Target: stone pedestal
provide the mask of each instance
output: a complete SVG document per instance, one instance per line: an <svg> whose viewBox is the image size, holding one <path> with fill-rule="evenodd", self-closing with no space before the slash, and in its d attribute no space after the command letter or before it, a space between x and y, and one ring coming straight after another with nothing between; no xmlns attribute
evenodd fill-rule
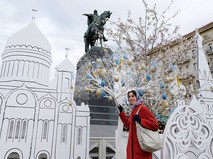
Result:
<svg viewBox="0 0 213 159"><path fill-rule="evenodd" d="M80 88L80 86L83 81L83 86L85 87L91 84L86 79L86 75L84 74L85 70L85 66L90 65L95 68L96 59L100 59L101 58L104 60L105 57L113 55L111 50L107 48L97 47L92 47L88 52L81 57L77 64L75 89L76 88L74 96L74 100L75 100L77 105L83 102L89 105L91 114L91 124L94 125L117 125L118 116L117 113L117 109L115 106L114 101L109 101L105 99L101 98L96 98L92 93L87 91L83 88Z"/></svg>

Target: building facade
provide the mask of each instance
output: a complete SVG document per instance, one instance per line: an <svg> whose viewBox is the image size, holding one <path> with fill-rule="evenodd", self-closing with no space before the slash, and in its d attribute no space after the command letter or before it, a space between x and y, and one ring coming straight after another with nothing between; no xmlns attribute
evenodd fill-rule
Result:
<svg viewBox="0 0 213 159"><path fill-rule="evenodd" d="M50 68L52 62L51 51L51 47L48 41L38 28L34 22L31 23L10 37L7 42L4 50L2 54L2 64L0 72L0 143L1 147L0 156L1 159L81 159L89 158L89 146L90 118L89 107L83 104L78 107L73 100L73 92L74 76L73 74L75 70L74 65L68 60L67 56L56 68L55 78L51 81L49 81Z"/></svg>
<svg viewBox="0 0 213 159"><path fill-rule="evenodd" d="M198 61L199 61L198 57L197 44L194 39L195 34L197 30L203 40L202 42L202 46L211 72L212 77L213 75L213 22L210 23L205 25L183 36L184 40L185 41L181 42L174 41L170 43L168 48L172 53L176 53L177 57L175 58L177 66L177 72L179 75L181 82L187 87L191 85L192 85L196 88L196 83L198 75L197 73L198 67ZM155 50L154 48L154 50L150 52L150 57L155 56L158 54L162 54L162 56L166 56L165 53L167 52L162 52L157 49Z"/></svg>

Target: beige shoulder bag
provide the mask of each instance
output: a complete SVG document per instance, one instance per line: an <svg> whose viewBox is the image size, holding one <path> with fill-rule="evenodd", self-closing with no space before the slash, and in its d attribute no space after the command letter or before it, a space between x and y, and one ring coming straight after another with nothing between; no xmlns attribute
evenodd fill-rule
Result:
<svg viewBox="0 0 213 159"><path fill-rule="evenodd" d="M162 147L162 142L159 135L158 131L154 131L147 129L143 127L137 122L135 122L136 124L137 137L140 145L141 149L147 152L152 152L157 151L161 149L162 149L163 145ZM139 112L141 107L140 107L137 112L136 114L138 115Z"/></svg>

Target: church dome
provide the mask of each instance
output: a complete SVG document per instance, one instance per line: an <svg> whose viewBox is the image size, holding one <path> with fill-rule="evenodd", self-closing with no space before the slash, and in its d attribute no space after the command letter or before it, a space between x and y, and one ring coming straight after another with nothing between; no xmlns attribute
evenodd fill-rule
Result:
<svg viewBox="0 0 213 159"><path fill-rule="evenodd" d="M34 21L33 21L25 27L10 37L7 42L3 53L2 54L2 69L0 73L0 77L4 79L12 80L16 80L31 81L39 83L44 83L48 81L49 80L49 76L50 68L52 62L51 53L51 46L49 42L41 31L39 30Z"/></svg>
<svg viewBox="0 0 213 159"><path fill-rule="evenodd" d="M63 61L56 67L57 71L62 72L69 72L73 73L75 71L75 67L74 66L68 58L67 58Z"/></svg>
<svg viewBox="0 0 213 159"><path fill-rule="evenodd" d="M9 47L19 45L23 45L35 47L45 50L48 52L51 52L51 46L49 42L40 30L39 30L34 21L19 31L17 32L9 38L6 44L6 48Z"/></svg>

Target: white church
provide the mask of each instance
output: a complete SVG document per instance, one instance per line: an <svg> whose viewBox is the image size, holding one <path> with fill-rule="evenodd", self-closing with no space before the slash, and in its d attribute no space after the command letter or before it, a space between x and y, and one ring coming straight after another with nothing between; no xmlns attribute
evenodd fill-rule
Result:
<svg viewBox="0 0 213 159"><path fill-rule="evenodd" d="M1 55L2 61L0 72L0 159L85 159L89 158L89 146L90 118L89 107L86 105L77 106L73 100L73 91L72 87L74 83L74 74L75 69L73 64L68 60L67 56L56 68L55 78L51 81L49 81L50 69L52 61L51 54L51 45L35 24L35 22L31 22L31 23L10 37L7 42L4 50Z"/></svg>

